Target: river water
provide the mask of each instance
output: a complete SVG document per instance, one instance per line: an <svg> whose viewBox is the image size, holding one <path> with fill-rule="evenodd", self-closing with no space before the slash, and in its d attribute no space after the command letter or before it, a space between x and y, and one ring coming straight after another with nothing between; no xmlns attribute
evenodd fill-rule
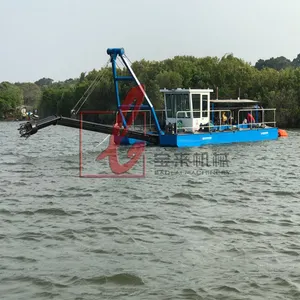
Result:
<svg viewBox="0 0 300 300"><path fill-rule="evenodd" d="M167 149L150 147L145 150L145 170L140 162L132 169L134 174L146 173L144 178L79 178L79 135L78 130L55 126L44 129L26 140L20 138L17 131L18 123L12 122L8 123L2 122L0 126L1 155L0 202L0 291L1 299L171 299L300 299L300 183L299 179L300 155L300 131L288 131L289 137L269 142L216 146L188 149ZM101 161L94 160L109 144L105 135L88 132L83 133L83 173L89 175L110 174L108 159ZM120 162L126 160L128 149L124 148L119 151ZM184 163L181 157L189 158L189 163Z"/></svg>

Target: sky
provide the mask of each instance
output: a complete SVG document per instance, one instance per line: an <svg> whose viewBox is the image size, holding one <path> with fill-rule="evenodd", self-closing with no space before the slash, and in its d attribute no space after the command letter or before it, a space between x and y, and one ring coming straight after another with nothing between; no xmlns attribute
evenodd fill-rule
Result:
<svg viewBox="0 0 300 300"><path fill-rule="evenodd" d="M131 61L143 59L150 60L161 60L179 55L208 56L221 56L230 53L253 64L260 58L267 59L271 57L284 56L290 59L295 58L300 51L300 0L138 0L0 0L0 81L21 82L33 82L44 77L52 78L56 81L79 77L81 72L88 72L105 66L109 56L105 53L108 47L123 47Z"/></svg>

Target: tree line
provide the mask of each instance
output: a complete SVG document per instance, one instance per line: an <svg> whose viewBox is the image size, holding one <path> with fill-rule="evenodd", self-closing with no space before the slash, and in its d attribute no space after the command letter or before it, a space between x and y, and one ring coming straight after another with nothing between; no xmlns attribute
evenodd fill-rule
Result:
<svg viewBox="0 0 300 300"><path fill-rule="evenodd" d="M276 108L277 124L282 127L300 127L300 53L293 61L283 57L271 58L267 60L258 60L254 66L243 60L230 54L222 57L205 57L199 58L192 56L179 56L161 61L152 61L142 60L133 62L132 67L141 82L145 84L147 93L156 109L163 109L163 97L159 90L161 88L211 88L218 91L218 98L246 98L260 101L263 107ZM33 83L14 83L4 82L0 83L0 118L6 118L11 115L16 118L21 117L19 108L23 105L32 109L37 109L41 118L53 114L58 114L70 117L70 111L94 81L99 77L101 78L85 104L83 109L108 110L115 110L115 99L111 67L98 70L93 70L87 73L81 73L78 78L71 78L64 81L56 82L49 78L42 78ZM122 82L120 86L121 100L124 98L130 87L129 82ZM124 69L120 68L118 72L125 73Z"/></svg>

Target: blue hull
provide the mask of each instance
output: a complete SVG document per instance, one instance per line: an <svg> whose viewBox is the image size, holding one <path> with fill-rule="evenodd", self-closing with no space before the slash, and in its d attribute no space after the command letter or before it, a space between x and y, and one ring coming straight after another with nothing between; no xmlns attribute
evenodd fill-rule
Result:
<svg viewBox="0 0 300 300"><path fill-rule="evenodd" d="M125 145L132 145L138 142L142 142L140 143L146 142L144 141L138 140L133 138L123 137L120 139L121 138L116 139L115 137L115 142L116 144ZM147 142L146 144L148 145L149 143Z"/></svg>
<svg viewBox="0 0 300 300"><path fill-rule="evenodd" d="M178 147L199 147L204 145L215 144L227 144L231 143L252 142L262 141L269 140L274 140L278 139L278 128L268 128L266 129L257 129L236 131L204 133L194 134L165 135L160 137L160 145L165 147L169 146Z"/></svg>
<svg viewBox="0 0 300 300"><path fill-rule="evenodd" d="M232 143L253 142L272 140L278 139L278 128L257 128L259 129L244 130L221 132L200 133L190 134L186 134L168 135L168 134L160 136L160 147L200 147L205 145L216 144L228 144ZM123 137L121 141L121 145L131 145L137 142L143 142L138 140L130 138Z"/></svg>
<svg viewBox="0 0 300 300"><path fill-rule="evenodd" d="M120 137L122 138L115 136L114 140L115 142L115 144L120 145L132 145L136 143L146 143L146 145L151 145L150 143L140 140L132 138L124 137Z"/></svg>

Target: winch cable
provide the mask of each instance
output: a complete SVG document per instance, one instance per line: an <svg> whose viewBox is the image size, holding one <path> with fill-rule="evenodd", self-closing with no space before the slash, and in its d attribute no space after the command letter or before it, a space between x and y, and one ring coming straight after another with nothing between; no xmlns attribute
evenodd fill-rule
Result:
<svg viewBox="0 0 300 300"><path fill-rule="evenodd" d="M119 62L120 63L122 67L120 68L118 64L118 66L121 71L126 70L126 67L122 60L118 57L116 62Z"/></svg>
<svg viewBox="0 0 300 300"><path fill-rule="evenodd" d="M125 57L130 63L132 66L132 62L131 61L125 53L124 55Z"/></svg>
<svg viewBox="0 0 300 300"><path fill-rule="evenodd" d="M105 75L105 72L101 73L100 71L98 74L91 84L79 100L71 111L72 116L73 115L77 115L80 110L92 93L95 89L97 85ZM104 68L105 69L107 68L110 62L110 59L109 59ZM79 107L77 106L80 105Z"/></svg>

